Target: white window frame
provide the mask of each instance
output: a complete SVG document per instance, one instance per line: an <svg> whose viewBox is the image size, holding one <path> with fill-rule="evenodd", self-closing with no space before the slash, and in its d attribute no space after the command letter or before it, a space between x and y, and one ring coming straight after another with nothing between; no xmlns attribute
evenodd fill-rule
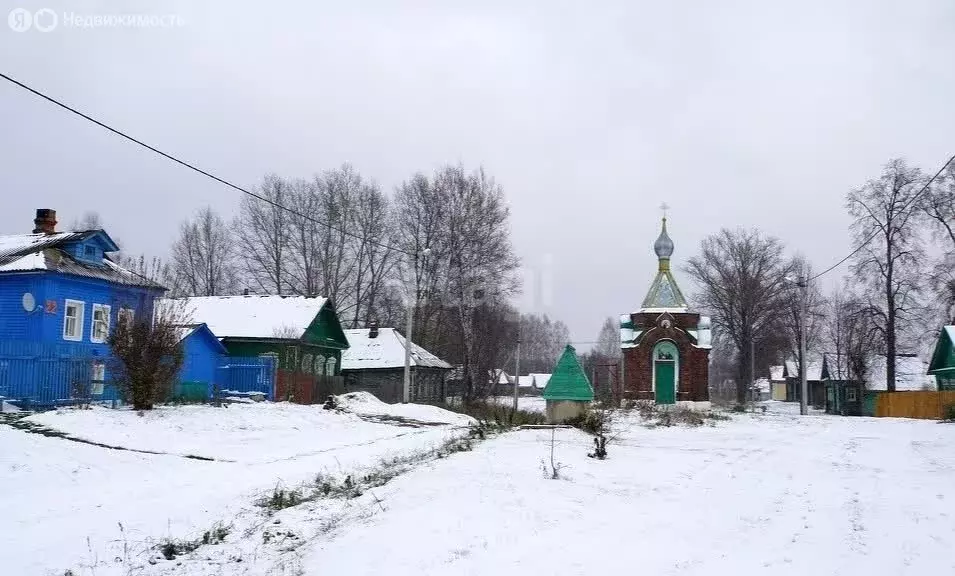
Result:
<svg viewBox="0 0 955 576"><path fill-rule="evenodd" d="M101 304L93 304L92 308L90 334L90 342L95 343L105 343L109 336L111 308L109 305ZM96 315L97 311L105 311L105 329L101 338L96 336L96 324L97 326Z"/></svg>
<svg viewBox="0 0 955 576"><path fill-rule="evenodd" d="M135 320L135 309L128 307L121 307L117 313L117 320L118 324L124 322L128 321L131 326Z"/></svg>
<svg viewBox="0 0 955 576"><path fill-rule="evenodd" d="M85 302L71 299L65 299L64 304L64 318L62 332L62 336L64 340L73 341L83 341L83 325L85 318ZM67 330L69 315L69 310L71 306L75 306L77 310L77 314L73 317L75 321L75 328L74 333L68 333Z"/></svg>

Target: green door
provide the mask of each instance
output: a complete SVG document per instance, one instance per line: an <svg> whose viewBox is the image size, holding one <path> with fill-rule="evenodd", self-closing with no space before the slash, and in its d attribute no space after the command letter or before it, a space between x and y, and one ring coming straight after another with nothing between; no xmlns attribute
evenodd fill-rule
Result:
<svg viewBox="0 0 955 576"><path fill-rule="evenodd" d="M655 374L656 404L675 404L675 362L671 361L657 361L655 367Z"/></svg>

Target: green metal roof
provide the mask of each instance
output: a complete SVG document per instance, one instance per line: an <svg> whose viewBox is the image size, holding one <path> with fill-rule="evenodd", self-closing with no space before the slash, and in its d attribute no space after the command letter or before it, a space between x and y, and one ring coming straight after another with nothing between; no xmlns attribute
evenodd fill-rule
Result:
<svg viewBox="0 0 955 576"><path fill-rule="evenodd" d="M937 340L936 346L928 370L928 374L935 374L947 369L955 368L955 326L949 325L943 327Z"/></svg>
<svg viewBox="0 0 955 576"><path fill-rule="evenodd" d="M554 370L543 393L545 400L593 401L594 397L593 389L583 369L578 362L575 350L571 345L567 345Z"/></svg>

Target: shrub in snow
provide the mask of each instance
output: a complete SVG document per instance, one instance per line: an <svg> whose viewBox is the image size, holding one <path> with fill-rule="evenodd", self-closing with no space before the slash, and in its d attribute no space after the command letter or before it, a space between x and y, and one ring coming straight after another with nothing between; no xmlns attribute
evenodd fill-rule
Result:
<svg viewBox="0 0 955 576"><path fill-rule="evenodd" d="M166 560L173 560L177 557L194 551L203 545L214 545L222 543L231 531L233 525L226 525L218 523L209 530L205 531L201 537L194 540L165 539L158 547L160 552Z"/></svg>
<svg viewBox="0 0 955 576"><path fill-rule="evenodd" d="M475 402L444 406L446 409L468 415L476 419L481 427L486 429L493 428L508 428L526 425L537 425L546 423L546 417L543 413L523 410L515 410L511 407L492 402Z"/></svg>
<svg viewBox="0 0 955 576"><path fill-rule="evenodd" d="M161 317L153 324L147 320L118 322L108 340L113 356L111 371L112 379L116 382L126 401L137 410L151 410L155 404L168 400L183 363L183 351L178 328L170 319Z"/></svg>
<svg viewBox="0 0 955 576"><path fill-rule="evenodd" d="M609 423L609 415L606 411L600 410L594 410L589 412L579 415L565 421L564 423L580 429L590 434L596 435L601 434L606 430Z"/></svg>
<svg viewBox="0 0 955 576"><path fill-rule="evenodd" d="M588 453L588 457L594 458L602 460L606 458L607 454L606 445L607 439L603 434L599 434L593 438L595 447L594 452Z"/></svg>
<svg viewBox="0 0 955 576"><path fill-rule="evenodd" d="M955 421L955 403L947 405L944 410L943 419L949 421Z"/></svg>

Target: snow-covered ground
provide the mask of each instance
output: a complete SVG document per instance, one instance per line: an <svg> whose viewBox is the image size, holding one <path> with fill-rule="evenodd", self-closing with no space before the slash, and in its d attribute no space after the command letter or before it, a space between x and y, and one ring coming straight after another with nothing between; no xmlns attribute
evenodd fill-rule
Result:
<svg viewBox="0 0 955 576"><path fill-rule="evenodd" d="M926 421L793 415L785 405L763 413L734 415L734 420L697 428L646 428L634 417L620 418L605 462L586 458L591 438L573 429L556 430L555 459L560 467L560 480L548 479L542 469L550 464L551 430L515 431L477 445L476 449L423 465L354 501L353 514L329 526L327 513L319 505L286 510L276 516L284 530L298 535L279 547L257 544L268 538L260 532L225 545L201 547L193 557L151 566L148 574L354 574L427 575L612 574L764 575L955 574L955 426Z"/></svg>
<svg viewBox="0 0 955 576"><path fill-rule="evenodd" d="M352 392L338 396L338 405L348 412L364 416L379 417L403 418L417 422L450 424L460 426L468 426L476 423L475 419L469 416L449 411L436 406L415 404L385 404L368 392Z"/></svg>
<svg viewBox="0 0 955 576"><path fill-rule="evenodd" d="M149 454L104 448L30 433L0 425L0 484L2 528L0 532L0 573L13 575L62 574L71 567L75 574L101 574L114 558L125 556L124 545L134 557L147 543L166 537L194 536L214 524L242 514L259 513L253 502L278 484L292 486L314 479L317 473L342 476L374 467L383 459L429 449L465 432L458 426L430 426L418 428L365 421L356 415L323 410L321 406L264 403L231 405L228 409L205 406L163 407L140 416L130 410L64 410L30 416L27 420L88 440L132 449L165 452L169 454ZM461 421L456 414L422 405L432 421ZM414 406L398 406L396 417L414 411ZM388 415L388 405L377 406L378 413ZM197 460L186 455L212 458L217 461Z"/></svg>

